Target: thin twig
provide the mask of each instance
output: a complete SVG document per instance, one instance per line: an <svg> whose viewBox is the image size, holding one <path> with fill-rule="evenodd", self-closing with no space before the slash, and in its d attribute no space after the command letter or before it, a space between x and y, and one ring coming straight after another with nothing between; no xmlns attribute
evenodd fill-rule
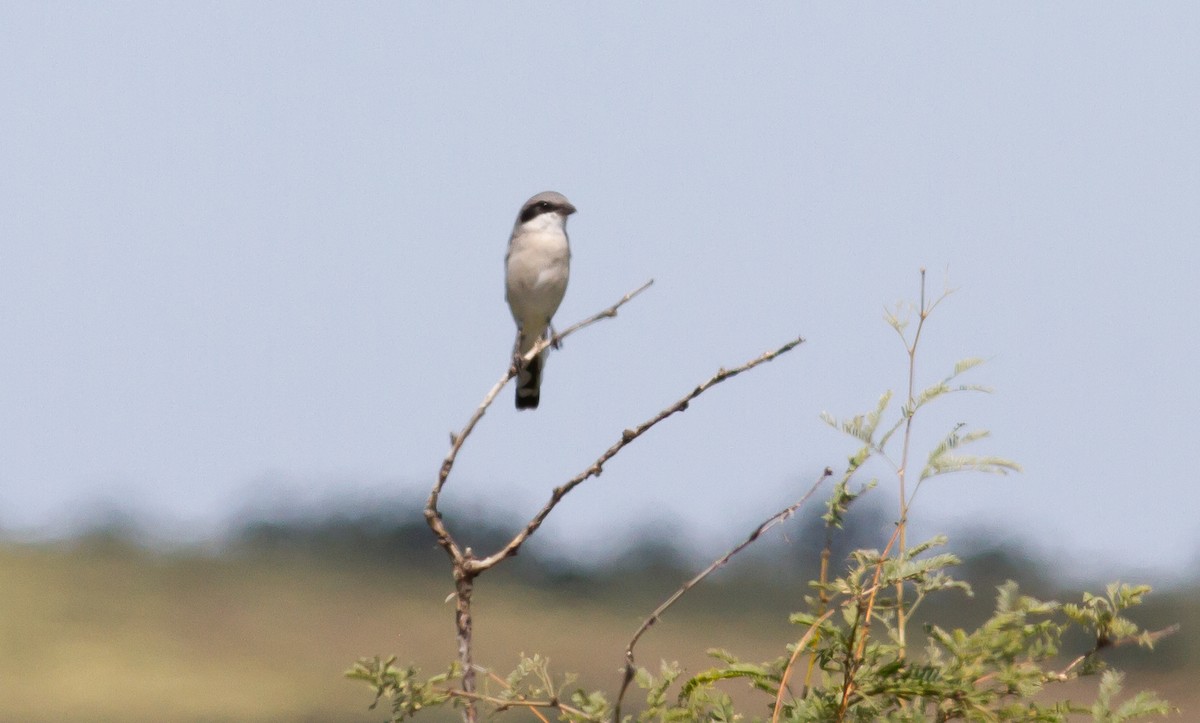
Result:
<svg viewBox="0 0 1200 723"><path fill-rule="evenodd" d="M605 464L625 447L657 424L673 414L686 410L691 401L715 385L764 363L772 361L805 341L799 337L732 370L721 369L712 377L701 384L679 400L636 428L623 430L619 440L608 449L590 466L562 485L554 489L549 500L521 531L500 550L486 558L465 560L464 565L470 571L477 574L494 566L504 559L516 554L520 548L541 525L559 502L577 486L590 478L600 476Z"/></svg>
<svg viewBox="0 0 1200 723"><path fill-rule="evenodd" d="M624 674L614 711L614 721L620 722L620 709L623 698L636 672L633 650L639 640L646 631L660 619L662 614L685 594L713 572L726 564L731 558L756 541L768 530L792 517L799 508L809 500L823 482L832 475L832 470L827 467L801 499L792 505L769 518L757 527L746 539L719 558L698 574L686 582L654 610L641 625L630 641L626 649Z"/></svg>
<svg viewBox="0 0 1200 723"><path fill-rule="evenodd" d="M783 695L786 688L791 671L800 654L808 645L813 636L818 633L818 627L831 617L837 608L826 610L809 628L809 629L797 644L789 661L782 675L772 715L772 723L776 723L782 710Z"/></svg>
<svg viewBox="0 0 1200 723"><path fill-rule="evenodd" d="M854 687L853 671L862 659L869 635L877 585L883 565L893 545L898 543L898 555L903 555L906 549L907 519L910 501L906 491L906 483L913 422L916 414L915 391L916 354L924 325L932 312L951 292L947 291L929 305L926 301L926 269L920 268L920 296L917 327L911 345L898 325L896 329L904 344L908 360L908 372L907 395L901 460L895 471L899 482L900 515L896 527L876 566L873 581L873 591L867 601L866 612L866 621L853 658L846 667L846 678L837 717L838 722L843 719ZM908 618L904 609L904 581L896 582L896 601L899 654L902 659L906 652L906 627Z"/></svg>
<svg viewBox="0 0 1200 723"><path fill-rule="evenodd" d="M900 513L898 524L898 552L902 555L906 548L907 519L909 508L906 486L913 421L916 413L915 392L916 353L925 323L932 309L926 310L926 270L922 267L920 271L920 301L917 326L911 346L906 343L906 350L908 357L908 392L906 402L907 417L905 423L901 460L897 474L899 483ZM898 581L896 585L897 605L897 623L899 650L899 657L904 658L906 651L906 631L907 617L904 610L904 581Z"/></svg>
<svg viewBox="0 0 1200 723"><path fill-rule="evenodd" d="M1129 644L1140 643L1147 640L1152 644L1163 638L1177 633L1180 629L1180 624L1174 624L1157 631L1127 636L1113 640L1100 641L1089 651L1079 656L1075 659L1060 672L1051 676L1054 680L1066 681L1072 670L1088 659L1095 656L1105 649L1124 646Z"/></svg>
<svg viewBox="0 0 1200 723"><path fill-rule="evenodd" d="M508 690L512 690L512 686L505 680L490 670L481 670L481 672L485 672L490 679L491 679ZM550 723L548 719L535 707L533 707L528 710L539 719L543 723ZM499 712L500 708L496 711Z"/></svg>
<svg viewBox="0 0 1200 723"><path fill-rule="evenodd" d="M472 702L481 702L493 704L502 709L508 707L521 707L528 708L541 718L535 709L552 709L585 719L589 717L586 712L557 700L535 700L503 699L473 692L469 692L458 689L443 689L442 692L452 697L462 698Z"/></svg>
<svg viewBox="0 0 1200 723"><path fill-rule="evenodd" d="M566 328L563 332L556 334L554 339L549 340L552 344L560 341L571 334L604 319L616 317L619 308L650 287L654 283L654 279L650 279L641 286L625 295L616 303L604 310L586 319ZM531 351L525 357L526 361L531 360L535 353Z"/></svg>

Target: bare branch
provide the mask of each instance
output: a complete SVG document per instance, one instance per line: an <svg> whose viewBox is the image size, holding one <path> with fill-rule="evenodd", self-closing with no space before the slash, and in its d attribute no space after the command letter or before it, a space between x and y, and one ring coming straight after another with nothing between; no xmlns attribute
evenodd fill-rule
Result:
<svg viewBox="0 0 1200 723"><path fill-rule="evenodd" d="M507 557L517 554L518 550L540 526L555 507L570 491L589 478L599 476L603 470L603 466L626 446L663 420L676 413L686 410L691 401L715 385L766 362L771 361L801 344L805 340L797 338L738 367L728 370L721 368L715 375L698 386L682 398L636 428L624 430L619 440L603 453L593 464L561 486L555 488L548 502L512 540L499 551L485 558L465 560L466 568L476 574L494 566Z"/></svg>
<svg viewBox="0 0 1200 723"><path fill-rule="evenodd" d="M518 372L515 364L511 364L501 379L491 388L461 431L450 435L451 447L441 466L437 480L431 491L424 513L427 522L434 533L440 546L446 550L455 564L461 564L465 559L464 553L444 525L438 507L440 496L463 444L503 388ZM576 332L601 320L615 317L619 308L652 285L653 278L640 287L626 294L616 303L592 316L569 327L553 339L542 339L522 357L524 362L530 361L549 346Z"/></svg>
<svg viewBox="0 0 1200 723"><path fill-rule="evenodd" d="M460 662L463 668L462 693L467 702L463 712L464 721L473 723L478 719L475 704L475 669L472 659L472 627L471 600L474 579L484 568L474 568L475 559L470 548L462 549L445 525L438 507L440 496L462 446L502 389L518 372L518 363L515 359L504 375L489 391L461 431L450 435L450 449L443 462L425 507L424 516L438 543L451 557L455 587L455 609L456 639ZM527 363L553 343L557 345L563 338L600 320L615 317L619 308L653 284L652 279L640 287L628 293L612 306L574 325L550 339L541 339L522 358L521 363Z"/></svg>
<svg viewBox="0 0 1200 723"><path fill-rule="evenodd" d="M456 628L460 662L463 666L462 697L468 702L463 712L465 722L472 723L477 719L475 684L475 670L472 659L472 631L471 598L475 578L508 557L512 556L537 529L564 496L587 479L601 474L603 465L627 445L664 419L687 408L690 402L713 386L789 351L804 341L799 337L734 369L721 369L674 404L634 429L625 430L618 441L607 450L586 470L554 490L550 500L514 538L499 551L483 559L476 558L471 550L460 546L444 523L438 504L459 452L474 429L506 384L518 374L519 365L531 360L551 345L556 345L567 336L603 319L615 317L619 308L651 285L651 281L628 293L612 306L546 339L540 339L521 359L515 359L504 375L488 392L461 431L450 435L450 449L442 463L437 479L431 490L424 512L427 523L441 546L451 558L455 582ZM778 519L764 523L751 539L730 553L730 557L770 527L790 515L790 511ZM688 586L693 585L725 561L721 561ZM665 606L654 614L656 619ZM632 642L628 656L632 656Z"/></svg>
<svg viewBox="0 0 1200 723"><path fill-rule="evenodd" d="M823 482L833 474L831 468L826 468L800 500L769 518L761 524L742 542L730 550L678 589L652 612L639 628L630 641L625 651L625 667L623 681L616 701L614 721L620 721L620 706L628 687L636 672L633 650L642 635L659 620L662 614L685 594L716 570L725 565L731 558L756 541L768 530L792 517L798 509L808 501Z"/></svg>

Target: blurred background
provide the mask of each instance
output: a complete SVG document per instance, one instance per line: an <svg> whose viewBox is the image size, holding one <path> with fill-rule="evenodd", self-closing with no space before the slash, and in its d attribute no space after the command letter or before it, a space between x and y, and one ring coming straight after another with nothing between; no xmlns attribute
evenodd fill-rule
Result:
<svg viewBox="0 0 1200 723"><path fill-rule="evenodd" d="M994 432L979 449L1021 462L1023 475L935 479L917 498L911 540L946 531L979 595L955 612L966 624L987 614L995 582L1010 577L1047 596L1119 579L1155 585L1145 625L1184 624L1158 651L1121 660L1170 698L1191 695L1200 647L1192 633L1200 575L1200 492L1186 444L1200 400L1194 310L1200 302L1199 8L1186 2L1099 9L1091 5L741 6L700 3L559 4L5 3L0 13L0 720L378 720L365 690L339 677L358 656L382 653L440 668L453 654L450 576L418 513L448 442L507 364L514 330L503 300L501 259L515 213L528 196L551 187L573 200L571 285L557 319L560 328L608 305L650 277L657 283L614 319L573 337L550 360L539 411L517 415L506 392L469 441L442 504L449 521L481 549L510 532L620 435L723 367L733 367L800 334L807 342L782 359L722 385L628 449L562 503L519 560L482 583L477 602L480 659L511 668L518 652L543 652L594 687L615 687L622 648L647 612L686 577L799 495L826 465L840 471L856 445L818 419L867 412L885 390L904 391L908 361L883 312L919 295L918 269L927 268L930 299L954 288L923 332L917 386L939 381L965 356L988 359L965 380L997 390L935 406L916 428L915 449L927 449L958 421ZM805 517L690 597L646 640L642 662L664 657L703 667L703 648L722 645L748 658L777 656L819 544ZM894 518L894 481L883 466L863 471L882 478L837 549L884 544Z"/></svg>

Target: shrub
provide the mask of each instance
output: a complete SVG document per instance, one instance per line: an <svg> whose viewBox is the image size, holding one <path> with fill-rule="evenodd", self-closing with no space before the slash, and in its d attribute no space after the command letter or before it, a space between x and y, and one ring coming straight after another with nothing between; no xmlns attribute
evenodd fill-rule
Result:
<svg viewBox="0 0 1200 723"><path fill-rule="evenodd" d="M713 667L686 677L676 664L663 663L655 672L635 664L635 644L674 602L775 526L791 517L834 472L827 468L802 500L761 523L746 539L686 583L648 616L626 648L624 681L614 697L577 688L571 676L555 677L543 656L527 657L504 679L493 675L479 687L472 658L470 602L475 579L515 553L567 493L602 470L603 464L659 422L683 410L708 388L790 351L802 342L800 338L731 370L724 369L648 421L626 431L591 466L555 490L546 506L499 551L482 559L459 546L442 520L437 501L460 449L498 392L517 372L514 364L452 442L425 512L427 522L450 558L456 583L458 659L430 678L389 658L362 659L346 674L371 686L377 703L387 699L395 722L432 707L452 705L461 709L465 721L475 721L481 707L496 713L524 708L543 721L553 716L566 721L730 721L747 719L721 681L744 680L759 702L744 702L765 721L1065 721L1073 714L1090 714L1094 721L1116 722L1169 714L1169 704L1143 691L1118 701L1122 674L1107 669L1101 655L1105 649L1131 644L1149 647L1174 629L1148 632L1125 616L1151 590L1146 586L1113 583L1101 594L1083 593L1077 603L1062 604L1022 595L1015 581L999 585L992 616L972 631L925 622L918 643L909 636L912 616L932 595L973 595L970 587L950 574L958 561L942 536L911 545L906 538L909 513L918 490L930 479L959 472L1006 473L1020 471L1015 461L967 451L988 434L957 423L927 452L915 480L909 474L914 423L927 407L957 393L989 391L959 379L982 363L977 357L961 361L944 377L921 390L916 387L916 363L921 335L931 314L947 295L927 303L922 269L920 301L885 317L905 345L908 383L904 401L895 409L893 391L885 392L870 412L843 419L824 413L825 421L855 440L856 448L828 496L824 521L830 531L842 527L847 509L879 481L856 482L868 460L878 460L895 480L899 503L895 531L880 549L860 549L851 553L837 574L831 573L830 543L812 553L821 557L820 573L791 620L798 630L794 642L780 642L781 656L768 662L747 662L724 650L708 650ZM1056 684L1100 673L1094 702L1076 703L1054 696ZM1092 646L1073 656L1065 655L1063 637L1071 629L1084 630ZM646 286L606 310L564 332L563 336L612 315ZM641 690L644 702L632 710L623 702L632 686ZM544 342L526 355L530 358L551 342Z"/></svg>

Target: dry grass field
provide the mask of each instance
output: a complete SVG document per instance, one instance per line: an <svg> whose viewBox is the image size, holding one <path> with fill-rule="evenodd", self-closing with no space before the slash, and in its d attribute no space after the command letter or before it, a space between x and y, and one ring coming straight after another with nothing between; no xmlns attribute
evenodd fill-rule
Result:
<svg viewBox="0 0 1200 723"><path fill-rule="evenodd" d="M426 666L439 666L453 657L452 608L442 602L451 588L447 579L431 573L327 564L287 556L210 558L192 555L157 555L129 547L79 548L9 546L0 549L0 721L379 721L383 715L366 710L371 697L365 686L343 679L342 672L361 655L393 654ZM579 596L557 596L503 583L499 574L496 585L482 584L477 603L478 659L511 668L519 651L549 654L557 669L579 671L592 686L612 686L625 641L640 622L637 612ZM764 654L788 631L785 621L763 626L758 620L720 619L694 612L660 628L644 649L648 662L674 648L687 651L696 641L691 625L710 634L708 644L729 646L751 655Z"/></svg>
<svg viewBox="0 0 1200 723"><path fill-rule="evenodd" d="M193 553L156 553L121 544L0 545L0 722L121 721L365 722L385 720L383 711L367 711L370 695L362 685L344 679L342 673L357 657L392 653L431 669L453 657L452 608L443 602L451 588L447 577L427 569L317 561L308 556L282 553L209 556ZM478 586L476 616L478 660L508 671L521 651L548 654L556 671L577 671L586 687L614 690L624 645L644 614L675 580L578 583L557 587L519 585L499 572ZM656 667L659 658L678 659L693 671L704 667L703 649L722 646L748 659L773 659L789 636L787 595L740 595L728 585L680 605L644 639L638 662ZM1193 667L1173 670L1153 669L1131 673L1127 689L1154 687L1186 711L1182 720L1200 720L1199 676ZM514 712L509 720L534 720L525 713ZM1091 692L1081 688L1077 698L1089 701Z"/></svg>

